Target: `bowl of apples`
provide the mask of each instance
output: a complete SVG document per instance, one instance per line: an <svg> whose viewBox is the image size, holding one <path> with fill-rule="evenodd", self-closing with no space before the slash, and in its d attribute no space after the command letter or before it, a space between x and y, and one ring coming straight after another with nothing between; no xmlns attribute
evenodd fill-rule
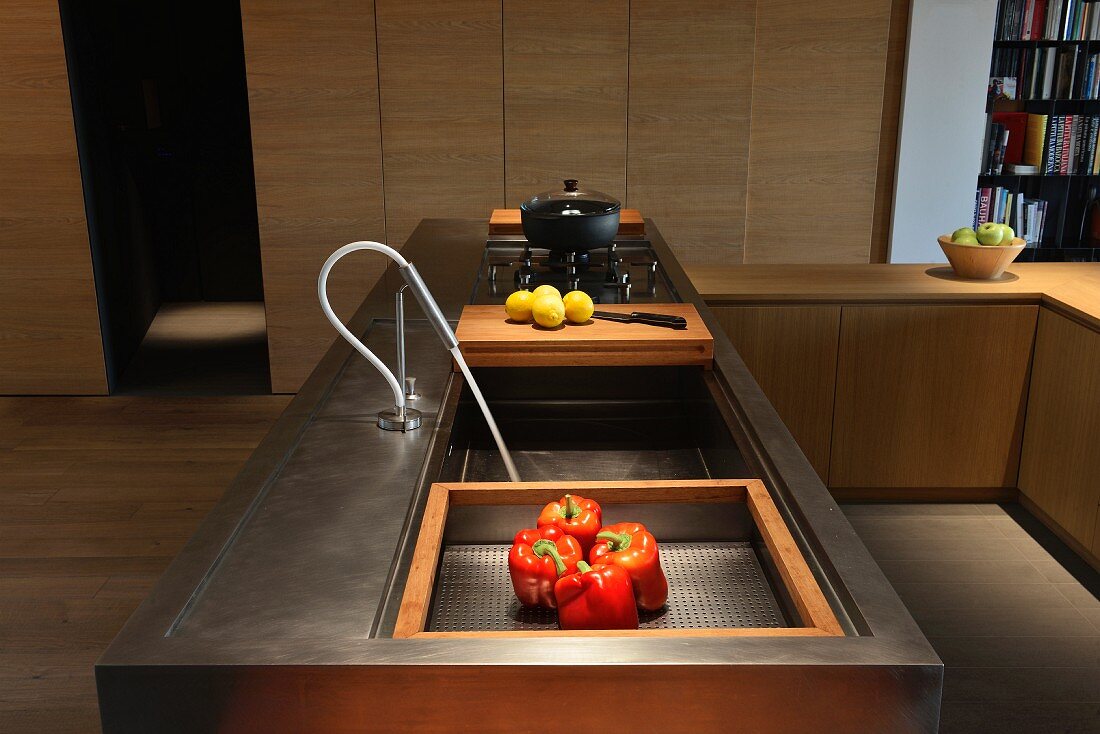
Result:
<svg viewBox="0 0 1100 734"><path fill-rule="evenodd" d="M1005 224L986 222L975 230L969 227L960 228L950 235L939 236L938 241L956 274L962 278L988 280L1000 278L1009 264L1014 261L1025 246L1025 240L1016 236L1012 228Z"/></svg>

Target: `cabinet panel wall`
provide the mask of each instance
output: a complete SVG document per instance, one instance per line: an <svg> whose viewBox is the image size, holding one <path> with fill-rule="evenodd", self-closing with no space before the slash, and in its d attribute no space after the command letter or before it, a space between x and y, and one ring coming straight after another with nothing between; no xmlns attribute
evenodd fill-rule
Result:
<svg viewBox="0 0 1100 734"><path fill-rule="evenodd" d="M757 9L748 192L745 234L745 262L796 263L865 263L869 261L878 163L883 91L892 3L886 0L851 0L845 3L774 0L760 3Z"/></svg>
<svg viewBox="0 0 1100 734"><path fill-rule="evenodd" d="M1100 453L1095 446L1100 431L1100 334L1045 309L1040 314L1019 478L1019 489L1082 545L1098 550L1094 543L1100 493Z"/></svg>
<svg viewBox="0 0 1100 734"><path fill-rule="evenodd" d="M666 239L684 262L714 264L741 263L743 249L756 13L756 0L688 0L672 3L655 0L632 0L630 7L629 154L627 190L629 205L656 221Z"/></svg>
<svg viewBox="0 0 1100 734"><path fill-rule="evenodd" d="M420 0L416 1L377 0L379 76L388 245L400 247L422 217L464 217L488 219L492 209L504 205L504 175L502 3L485 0Z"/></svg>
<svg viewBox="0 0 1100 734"><path fill-rule="evenodd" d="M23 0L5 3L0 34L0 182L0 394L105 394L107 385L100 326L58 4Z"/></svg>
<svg viewBox="0 0 1100 734"><path fill-rule="evenodd" d="M369 3L327 0L306 6L263 0L242 0L241 6L248 86L272 385L274 392L296 392L335 336L316 301L316 275L330 252L345 243L364 239L385 240L373 6ZM329 281L330 298L337 313L348 318L384 269L382 258L360 255L343 260Z"/></svg>
<svg viewBox="0 0 1100 734"><path fill-rule="evenodd" d="M837 306L736 306L712 308L719 322L760 386L823 481L827 481L831 439L841 308Z"/></svg>
<svg viewBox="0 0 1100 734"><path fill-rule="evenodd" d="M915 306L845 306L842 311L829 487L987 488L1016 486L1037 306Z"/></svg>
<svg viewBox="0 0 1100 734"><path fill-rule="evenodd" d="M628 58L628 0L597 0L583 4L584 22L557 5L505 0L503 7L504 37L504 109L506 152L506 206L513 208L532 194L560 186L563 178L578 178L583 188L601 190L623 201L626 197L626 126Z"/></svg>

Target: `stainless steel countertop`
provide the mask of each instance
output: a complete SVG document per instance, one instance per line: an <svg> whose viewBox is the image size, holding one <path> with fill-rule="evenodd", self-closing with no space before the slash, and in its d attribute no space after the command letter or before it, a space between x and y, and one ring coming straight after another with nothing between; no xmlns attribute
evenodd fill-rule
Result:
<svg viewBox="0 0 1100 734"><path fill-rule="evenodd" d="M127 672L154 666L310 666L564 664L806 665L879 666L910 670L934 696L921 716L936 716L943 666L786 429L651 222L646 229L681 299L695 304L715 337L715 374L746 442L740 449L752 469L768 483L793 530L849 635L842 638L797 638L587 639L564 648L553 640L395 640L374 636L394 610L380 607L388 584L400 584L409 549L399 544L422 510L425 458L447 442L450 426L437 424L440 402L451 376L450 358L413 303L409 303L409 372L418 378L425 428L405 434L380 431L374 426L375 414L393 399L381 377L342 340L337 340L238 477L96 665L101 695L112 696ZM416 265L448 318L456 320L469 298L484 247L485 221L434 219L422 221L401 252ZM393 292L404 282L391 266L349 324L389 364L393 364Z"/></svg>

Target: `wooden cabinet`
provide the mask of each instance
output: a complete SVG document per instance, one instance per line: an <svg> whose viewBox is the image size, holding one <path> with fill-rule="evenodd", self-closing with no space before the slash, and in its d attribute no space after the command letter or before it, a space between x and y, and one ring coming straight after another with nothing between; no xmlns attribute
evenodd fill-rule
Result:
<svg viewBox="0 0 1100 734"><path fill-rule="evenodd" d="M400 247L422 217L466 217L487 219L493 209L504 205L504 178L502 8L500 0L417 0L377 0L378 72L388 245Z"/></svg>
<svg viewBox="0 0 1100 734"><path fill-rule="evenodd" d="M850 0L844 3L773 0L757 4L755 51L744 261L764 263L865 263L869 261L878 169L880 124L892 3L884 0Z"/></svg>
<svg viewBox="0 0 1100 734"><path fill-rule="evenodd" d="M105 394L108 389L89 242L58 4L24 0L5 3L0 33L0 237L0 394Z"/></svg>
<svg viewBox="0 0 1100 734"><path fill-rule="evenodd" d="M629 40L630 51L627 188L627 204L654 219L682 262L714 264L741 263L743 253L746 182L748 159L757 0L630 0Z"/></svg>
<svg viewBox="0 0 1100 734"><path fill-rule="evenodd" d="M834 393L841 311L840 306L736 306L712 308L719 322L760 386L823 481L827 481L834 403Z"/></svg>
<svg viewBox="0 0 1100 734"><path fill-rule="evenodd" d="M1096 448L1100 432L1100 334L1065 317L1044 309L1039 320L1019 479L1019 490L1075 539L1097 554L1097 518L1100 501L1100 451Z"/></svg>
<svg viewBox="0 0 1100 734"><path fill-rule="evenodd" d="M578 178L583 188L603 191L624 201L626 197L626 125L628 58L628 0L591 0L583 5L584 23L555 3L532 3L527 0L506 0L503 4L504 26L504 93L506 204L512 209L534 194L561 186L562 178Z"/></svg>
<svg viewBox="0 0 1100 734"><path fill-rule="evenodd" d="M336 334L316 304L316 276L328 255L339 246L360 239L386 240L378 117L373 3L324 0L304 7L267 0L243 0L241 7L248 86L272 388L276 392L296 392ZM385 267L384 259L363 254L343 260L329 281L330 298L337 313L348 319Z"/></svg>
<svg viewBox="0 0 1100 734"><path fill-rule="evenodd" d="M1032 343L1038 306L885 305L881 306L844 306L842 317L828 486L838 488L887 488L1016 487Z"/></svg>

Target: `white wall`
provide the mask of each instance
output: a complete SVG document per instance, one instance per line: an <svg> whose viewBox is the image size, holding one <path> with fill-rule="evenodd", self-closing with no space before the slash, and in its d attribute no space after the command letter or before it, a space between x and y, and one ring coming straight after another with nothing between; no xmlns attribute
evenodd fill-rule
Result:
<svg viewBox="0 0 1100 734"><path fill-rule="evenodd" d="M897 171L890 241L889 261L899 263L946 262L935 237L971 224L985 125L985 103L995 22L997 0L912 0L897 156Z"/></svg>

